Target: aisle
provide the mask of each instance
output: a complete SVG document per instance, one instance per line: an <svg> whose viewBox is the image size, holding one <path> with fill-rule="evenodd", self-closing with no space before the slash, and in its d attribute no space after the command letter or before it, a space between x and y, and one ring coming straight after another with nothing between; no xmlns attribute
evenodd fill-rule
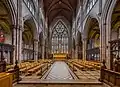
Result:
<svg viewBox="0 0 120 87"><path fill-rule="evenodd" d="M48 69L48 71L42 79L51 80L73 80L75 76L72 71L71 71L66 63L62 61L56 61L51 67L49 71Z"/></svg>

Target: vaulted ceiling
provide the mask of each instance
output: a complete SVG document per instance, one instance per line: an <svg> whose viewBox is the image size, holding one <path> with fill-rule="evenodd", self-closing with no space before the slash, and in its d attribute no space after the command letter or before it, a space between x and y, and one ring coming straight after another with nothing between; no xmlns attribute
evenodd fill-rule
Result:
<svg viewBox="0 0 120 87"><path fill-rule="evenodd" d="M2 26L2 30L3 29L5 33L10 34L11 33L10 28L12 24L11 25L12 21L11 23L11 17L10 10L7 8L9 8L7 4L6 2L5 4L5 0L0 0L0 29Z"/></svg>
<svg viewBox="0 0 120 87"><path fill-rule="evenodd" d="M43 0L44 6L45 17L48 19L48 24L49 26L51 22L57 17L63 17L69 21L71 23L74 15L75 17L76 14L76 9L79 2L79 0Z"/></svg>

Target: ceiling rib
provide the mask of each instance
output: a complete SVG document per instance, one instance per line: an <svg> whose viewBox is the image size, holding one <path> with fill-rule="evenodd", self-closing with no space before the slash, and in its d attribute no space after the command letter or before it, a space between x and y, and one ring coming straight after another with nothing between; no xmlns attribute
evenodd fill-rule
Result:
<svg viewBox="0 0 120 87"><path fill-rule="evenodd" d="M58 1L56 2L52 5L49 6L47 10L48 11L55 5L60 2Z"/></svg>
<svg viewBox="0 0 120 87"><path fill-rule="evenodd" d="M70 12L70 10L65 8L56 8L51 10L50 10L48 15L53 11L61 9L61 10L65 10L69 12Z"/></svg>
<svg viewBox="0 0 120 87"><path fill-rule="evenodd" d="M59 18L60 20L61 17L65 17L68 21L69 23L70 21L70 25L72 21L71 21L74 15L75 18L76 15L73 14L75 14L78 2L77 4L77 0L43 0L44 4L45 17L48 19L48 27L49 25L52 21L54 21L55 18Z"/></svg>

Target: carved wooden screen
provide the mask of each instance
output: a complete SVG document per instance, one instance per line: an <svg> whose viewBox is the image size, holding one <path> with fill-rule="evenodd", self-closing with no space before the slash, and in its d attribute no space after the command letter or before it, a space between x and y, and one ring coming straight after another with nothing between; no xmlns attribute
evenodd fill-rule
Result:
<svg viewBox="0 0 120 87"><path fill-rule="evenodd" d="M111 66L110 64L112 71L114 67L114 61L118 56L120 59L120 39L116 39L118 40L114 40L109 42L110 44L110 52L111 56L110 58L110 62Z"/></svg>

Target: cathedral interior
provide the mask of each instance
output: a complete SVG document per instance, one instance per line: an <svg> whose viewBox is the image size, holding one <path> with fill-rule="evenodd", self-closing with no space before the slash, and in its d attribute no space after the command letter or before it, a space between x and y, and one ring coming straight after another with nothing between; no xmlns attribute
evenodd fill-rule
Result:
<svg viewBox="0 0 120 87"><path fill-rule="evenodd" d="M120 0L0 0L0 87L120 87Z"/></svg>

